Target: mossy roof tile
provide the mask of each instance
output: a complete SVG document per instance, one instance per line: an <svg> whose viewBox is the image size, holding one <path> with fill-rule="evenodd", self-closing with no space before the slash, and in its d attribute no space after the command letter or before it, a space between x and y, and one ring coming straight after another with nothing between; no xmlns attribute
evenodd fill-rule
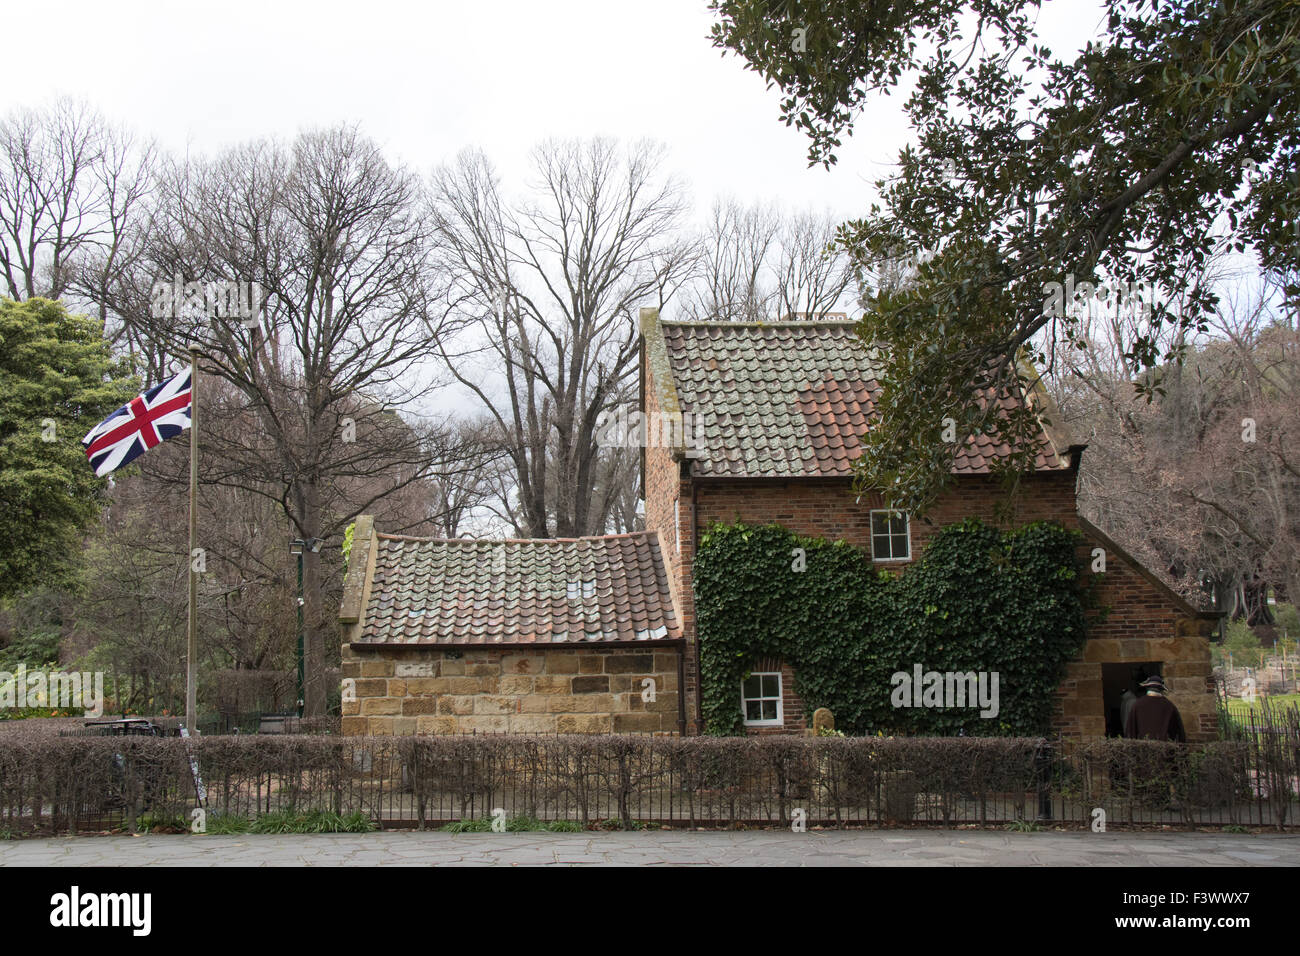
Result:
<svg viewBox="0 0 1300 956"><path fill-rule="evenodd" d="M807 321L780 323L660 323L660 329L680 409L702 423L704 446L692 460L693 474L703 477L784 478L850 475L879 389L872 353L861 344L852 321ZM967 441L954 458L953 473L989 473L995 458L1009 451L983 435ZM1035 459L1036 470L1052 470L1068 466L1049 439Z"/></svg>
<svg viewBox="0 0 1300 956"><path fill-rule="evenodd" d="M681 638L681 628L675 615L666 572L655 532L582 538L497 541L428 539L375 534L375 567L358 643L401 644L573 643L575 638L586 643L626 640L652 641Z"/></svg>

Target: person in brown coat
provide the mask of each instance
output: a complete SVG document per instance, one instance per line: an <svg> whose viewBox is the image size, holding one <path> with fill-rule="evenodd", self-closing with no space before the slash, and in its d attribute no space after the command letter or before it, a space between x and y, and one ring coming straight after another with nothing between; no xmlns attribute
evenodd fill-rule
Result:
<svg viewBox="0 0 1300 956"><path fill-rule="evenodd" d="M1160 675L1152 675L1139 685L1146 690L1146 694L1132 704L1124 729L1124 737L1172 741L1186 743L1186 735L1178 708L1168 699L1165 685Z"/></svg>

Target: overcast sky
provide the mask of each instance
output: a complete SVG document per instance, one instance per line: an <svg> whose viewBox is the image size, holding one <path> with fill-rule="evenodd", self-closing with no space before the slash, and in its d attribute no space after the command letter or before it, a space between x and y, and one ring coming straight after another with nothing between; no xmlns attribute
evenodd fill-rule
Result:
<svg viewBox="0 0 1300 956"><path fill-rule="evenodd" d="M529 148L547 136L609 135L625 140L653 137L669 145L668 168L688 182L700 211L717 195L779 200L792 209L829 210L845 218L866 211L873 193L870 183L884 172L907 136L896 96L872 107L843 148L835 170L807 167L805 137L779 122L779 95L733 56L723 57L706 38L712 21L705 0L559 0L472 0L458 3L379 0L357 3L229 0L220 4L74 0L13 6L6 11L5 83L0 91L0 111L45 102L59 93L85 97L108 115L156 138L166 150L210 153L245 139L356 120L393 158L424 172L470 145L483 147L511 185L526 173ZM1061 53L1095 35L1101 15L1092 0L1055 0L1042 15L1042 38Z"/></svg>

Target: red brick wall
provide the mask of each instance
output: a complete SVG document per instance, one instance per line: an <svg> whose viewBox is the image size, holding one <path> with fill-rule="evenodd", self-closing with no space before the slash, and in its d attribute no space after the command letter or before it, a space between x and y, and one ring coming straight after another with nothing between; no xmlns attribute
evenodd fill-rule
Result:
<svg viewBox="0 0 1300 956"><path fill-rule="evenodd" d="M774 522L798 534L845 541L870 552L870 510L884 508L883 497L873 492L859 499L851 493L848 479L836 481L790 481L777 484L701 483L698 495L697 527L702 529L715 522L763 524ZM995 522L995 507L1005 499L1005 491L996 479L985 476L961 476L927 516L928 520L912 519L910 528L912 560L919 558L927 541L941 527L973 516ZM1074 476L1068 472L1028 476L1014 500L1014 508L1005 524L1017 525L1036 520L1057 518L1069 527L1078 527L1074 504Z"/></svg>
<svg viewBox="0 0 1300 956"><path fill-rule="evenodd" d="M804 702L794 691L795 679L794 671L786 662L779 658L757 658L750 667L751 672L780 672L782 681L782 714L784 722L782 726L747 727L747 732L754 735L789 735L806 733L807 717Z"/></svg>
<svg viewBox="0 0 1300 956"><path fill-rule="evenodd" d="M661 444L643 449L646 514L646 530L657 531L670 576L677 576L680 572L680 561L675 542L676 531L673 510L680 491L680 464L672 458L671 450ZM646 381L643 402L647 416L653 421L658 421L661 409L651 372L645 368ZM683 534L688 530L683 523Z"/></svg>
<svg viewBox="0 0 1300 956"><path fill-rule="evenodd" d="M777 523L797 533L848 542L870 552L870 510L884 506L880 495L853 496L848 480L797 480L773 483L697 482L693 504L691 481L681 479L679 466L664 449L649 449L646 456L647 527L658 530L670 563L688 645L685 669L688 733L699 732L698 652L696 644L692 579L694 548L699 531L716 522ZM1087 646L1057 692L1058 702L1054 728L1066 734L1087 736L1104 733L1100 669L1101 661L1163 661L1174 701L1181 709L1190 738L1205 738L1214 734L1213 697L1206 689L1210 673L1208 646L1196 633L1199 626L1176 600L1129 564L1120 554L1107 550L1107 575L1097 595L1112 610L1104 621L1095 622ZM1066 471L1026 476L1005 513L1006 492L998 480L988 476L959 476L925 519L911 520L911 560L919 559L929 538L941 527L973 516L1005 526L1052 518L1071 528L1079 528L1075 499L1075 475ZM803 703L791 700L789 714L799 713L797 726L787 720L788 732L803 732ZM674 506L681 508L681 556L674 552ZM658 412L651 383L647 381L646 400L649 411ZM1082 550L1089 568L1097 541L1090 541ZM787 694L793 694L793 674L786 678ZM882 567L900 568L909 562L889 562ZM774 727L754 730L770 734Z"/></svg>
<svg viewBox="0 0 1300 956"><path fill-rule="evenodd" d="M1207 635L1214 622L1190 616L1181 602L1142 573L1131 559L1085 529L1086 542L1079 552L1090 572L1099 547L1105 552L1104 572L1095 592L1100 607L1092 614L1087 642L1079 659L1070 665L1066 680L1057 691L1058 703L1052 729L1071 736L1099 736L1105 733L1105 715L1102 699L1101 663L1159 662L1172 700L1179 709L1190 741L1212 739L1217 735L1217 715Z"/></svg>
<svg viewBox="0 0 1300 956"><path fill-rule="evenodd" d="M870 510L883 507L882 497L873 493L856 500L848 480L792 481L775 483L699 482L695 489L695 513L692 517L692 483L678 479L678 465L665 454L647 453L647 527L669 528L666 535L661 529L661 540L672 541L673 493L682 512L682 550L675 578L688 646L684 683L687 696L688 732L699 732L698 652L696 642L692 580L693 557L698 533L714 522L777 523L799 534L846 540L859 548L870 549ZM935 506L933 526L917 520L911 523L912 558L917 559L937 527L976 515L992 521L995 504L1004 498L1005 492L996 480L983 476L966 476ZM1060 516L1073 525L1073 475L1054 474L1028 477L1010 521L1016 523ZM890 562L886 567L900 567L910 562ZM647 382L647 404L653 393ZM802 702L799 709L802 730Z"/></svg>
<svg viewBox="0 0 1300 956"><path fill-rule="evenodd" d="M698 719L698 653L696 643L691 565L695 540L691 528L691 484L681 479L681 464L673 458L670 449L661 446L645 448L643 452L644 482L646 506L646 529L657 531L687 643L683 679L686 696L687 733L702 732ZM651 421L658 421L661 408L653 375L645 360L642 350L642 404ZM680 551L677 545L677 530L680 525Z"/></svg>

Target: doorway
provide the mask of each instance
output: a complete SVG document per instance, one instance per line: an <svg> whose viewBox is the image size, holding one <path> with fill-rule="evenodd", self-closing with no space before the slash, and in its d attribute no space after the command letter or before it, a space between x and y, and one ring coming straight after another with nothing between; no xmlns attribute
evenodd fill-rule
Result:
<svg viewBox="0 0 1300 956"><path fill-rule="evenodd" d="M1130 690L1136 698L1146 693L1139 687L1140 683L1152 675L1163 675L1163 661L1102 664L1102 685L1107 737L1123 737L1123 722L1121 716L1124 690Z"/></svg>

